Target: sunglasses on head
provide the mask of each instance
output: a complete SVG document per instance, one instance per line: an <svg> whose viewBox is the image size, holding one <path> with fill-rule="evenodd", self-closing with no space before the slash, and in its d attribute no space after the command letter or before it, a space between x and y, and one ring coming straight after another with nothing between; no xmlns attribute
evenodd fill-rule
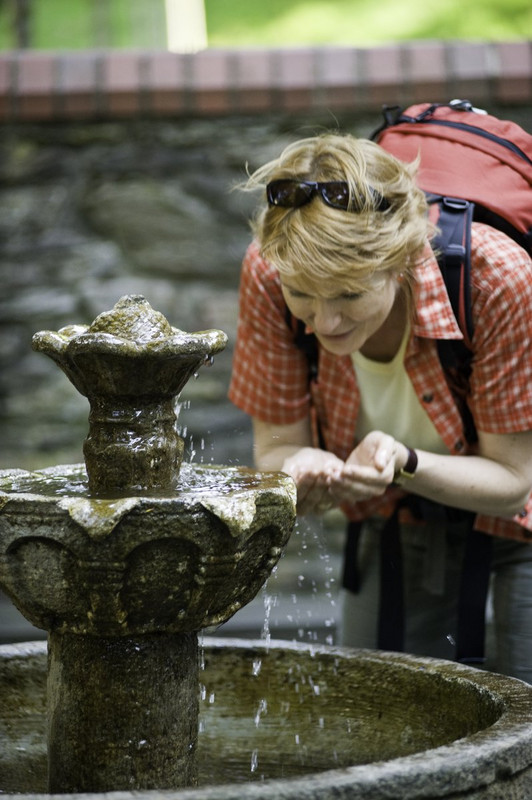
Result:
<svg viewBox="0 0 532 800"><path fill-rule="evenodd" d="M320 182L291 179L278 179L269 183L266 188L268 205L286 208L298 208L308 203L317 195L328 205L333 208L348 211L359 211L350 196L347 182L341 181ZM389 208L389 202L373 189L372 191L377 210L383 211Z"/></svg>

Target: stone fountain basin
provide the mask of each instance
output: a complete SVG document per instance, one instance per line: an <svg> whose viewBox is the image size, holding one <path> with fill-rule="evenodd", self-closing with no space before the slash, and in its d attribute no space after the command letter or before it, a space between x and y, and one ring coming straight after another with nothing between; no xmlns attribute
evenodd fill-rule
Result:
<svg viewBox="0 0 532 800"><path fill-rule="evenodd" d="M314 798L357 798L385 800L452 798L526 800L532 797L532 687L520 681L440 660L389 653L280 642L268 643L206 637L201 648L201 703L198 753L199 789L106 793L105 800L245 800L310 800ZM46 642L0 646L0 792L5 800L42 797L46 792ZM68 795L87 800L91 795Z"/></svg>

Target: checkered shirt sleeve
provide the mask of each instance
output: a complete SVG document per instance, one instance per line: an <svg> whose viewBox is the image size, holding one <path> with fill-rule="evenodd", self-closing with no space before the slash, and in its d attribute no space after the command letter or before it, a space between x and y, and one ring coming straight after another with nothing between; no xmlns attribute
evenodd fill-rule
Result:
<svg viewBox="0 0 532 800"><path fill-rule="evenodd" d="M523 249L516 246L505 236L485 225L474 225L472 247L474 254L474 267L472 275L472 302L475 330L473 341L474 358L470 386L471 397L470 403L478 429L484 432L502 434L532 430L532 261Z"/></svg>

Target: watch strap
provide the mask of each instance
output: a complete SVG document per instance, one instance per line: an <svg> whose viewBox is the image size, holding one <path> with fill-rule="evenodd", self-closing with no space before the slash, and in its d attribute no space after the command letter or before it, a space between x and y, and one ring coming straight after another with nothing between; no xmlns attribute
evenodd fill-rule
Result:
<svg viewBox="0 0 532 800"><path fill-rule="evenodd" d="M418 457L416 452L414 449L407 447L408 457L405 466L397 472L394 478L394 483L399 483L403 479L411 479L414 477L418 464Z"/></svg>

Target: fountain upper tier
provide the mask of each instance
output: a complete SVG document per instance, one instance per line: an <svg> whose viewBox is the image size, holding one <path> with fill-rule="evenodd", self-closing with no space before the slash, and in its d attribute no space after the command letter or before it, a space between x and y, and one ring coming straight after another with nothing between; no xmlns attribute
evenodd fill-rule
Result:
<svg viewBox="0 0 532 800"><path fill-rule="evenodd" d="M90 326L70 325L56 332L40 331L33 338L33 348L49 356L57 363L80 393L87 397L90 403L89 432L83 448L91 493L100 496L164 493L173 491L183 456L183 442L176 430L175 399L191 376L227 344L226 333L216 330L187 333L175 328L140 295L123 296L111 311L101 313Z"/></svg>

